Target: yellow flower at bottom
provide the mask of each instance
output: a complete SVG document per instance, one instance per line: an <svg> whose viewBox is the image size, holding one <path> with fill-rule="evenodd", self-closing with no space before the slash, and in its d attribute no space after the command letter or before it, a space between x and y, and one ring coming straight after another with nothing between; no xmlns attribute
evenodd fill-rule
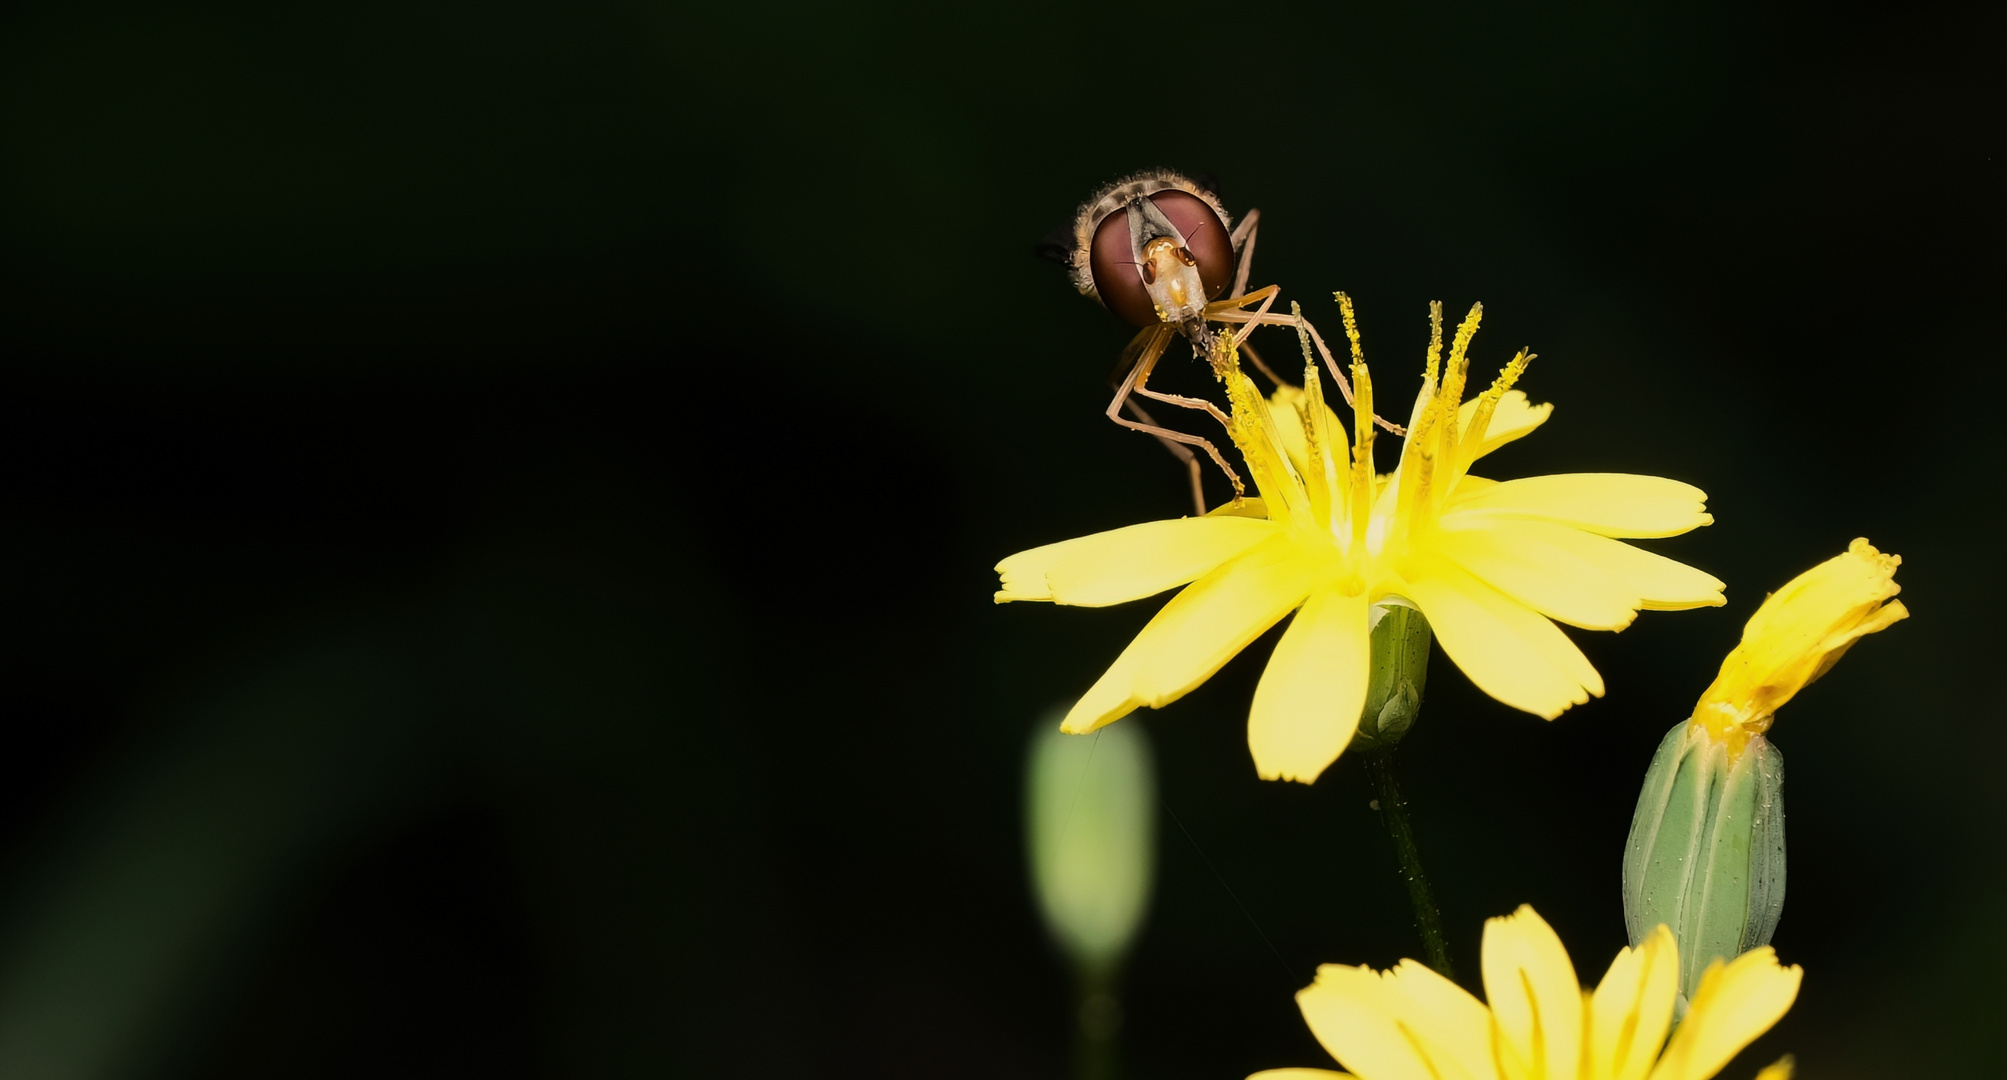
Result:
<svg viewBox="0 0 2007 1080"><path fill-rule="evenodd" d="M1804 572L1765 599L1695 708L1691 721L1739 756L1750 736L1765 733L1771 725L1775 711L1806 686L1826 673L1855 642L1908 616L1907 608L1895 597L1901 590L1893 579L1901 557L1880 552L1864 538L1856 538L1847 551Z"/></svg>
<svg viewBox="0 0 2007 1080"><path fill-rule="evenodd" d="M1800 985L1801 968L1780 966L1768 946L1709 968L1669 1043L1677 989L1677 949L1671 932L1662 926L1639 946L1620 951L1593 992L1580 986L1570 959L1555 933L1528 905L1513 915L1487 920L1482 947L1482 979L1489 1005L1412 959L1382 973L1368 967L1320 966L1315 983L1296 994L1299 1006L1316 1039L1359 1080L1519 1080L1707 1080L1787 1012ZM1348 1075L1319 1069L1284 1069L1259 1072L1248 1080L1308 1080ZM1763 1080L1789 1077L1788 1061L1766 1069Z"/></svg>
<svg viewBox="0 0 2007 1080"><path fill-rule="evenodd" d="M1603 473L1553 475L1498 482L1469 475L1473 462L1540 425L1552 411L1511 388L1532 357L1522 350L1486 391L1466 402L1467 350L1481 310L1473 307L1443 361L1439 320L1397 469L1383 476L1373 473L1373 390L1348 301L1339 296L1353 350L1354 419L1351 437L1323 401L1318 369L1307 363L1303 388L1285 387L1266 400L1231 362L1225 377L1233 438L1261 495L1203 517L1150 522L1020 552L1000 562L997 602L1035 600L1082 606L1114 605L1185 585L1067 714L1063 731L1088 733L1143 706L1160 708L1196 688L1269 627L1295 612L1258 685L1249 718L1249 744L1261 777L1311 782L1341 754L1355 732L1369 684L1370 634L1377 608L1398 604L1422 610L1445 652L1486 694L1547 719L1604 692L1602 678L1555 621L1587 629L1621 631L1643 608L1679 609L1723 604L1722 582L1699 570L1620 542L1618 538L1669 537L1712 522L1699 488L1659 477Z"/></svg>

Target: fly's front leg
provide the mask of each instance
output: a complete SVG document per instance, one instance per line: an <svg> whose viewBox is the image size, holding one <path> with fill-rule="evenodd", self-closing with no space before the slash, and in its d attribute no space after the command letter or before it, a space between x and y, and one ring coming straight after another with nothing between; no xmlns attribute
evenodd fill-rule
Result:
<svg viewBox="0 0 2007 1080"><path fill-rule="evenodd" d="M1258 209L1250 209L1230 235L1230 243L1236 255L1236 266L1235 277L1230 295L1238 296L1244 293L1249 278L1260 216Z"/></svg>
<svg viewBox="0 0 2007 1080"><path fill-rule="evenodd" d="M1347 405L1354 404L1353 391L1349 380L1341 373L1331 352L1312 323L1298 312L1290 321L1299 327L1299 333L1307 331L1309 340L1314 343L1326 366L1336 381ZM1405 426L1392 423L1374 414L1374 423L1394 435L1406 435Z"/></svg>
<svg viewBox="0 0 2007 1080"><path fill-rule="evenodd" d="M1236 334L1236 346L1257 325L1291 326L1308 335L1340 389L1341 394L1348 405L1354 401L1350 380L1343 374L1330 350L1312 323L1300 313L1286 316L1268 311L1276 290L1274 285L1254 293L1209 305L1206 317L1214 321L1233 324L1245 324ZM1395 435L1405 435L1406 429L1375 414L1374 423ZM1240 310L1258 298L1263 300L1260 308L1253 312Z"/></svg>
<svg viewBox="0 0 2007 1080"><path fill-rule="evenodd" d="M1240 253L1233 290L1229 294L1230 299L1209 305L1207 317L1222 321L1236 321L1221 318L1215 311L1230 309L1238 303L1252 303L1254 298L1246 298L1243 292L1249 275L1256 225L1259 219L1259 211L1251 210L1233 234L1233 242L1236 252ZM1246 341L1246 334L1242 333L1236 337L1236 345L1262 374L1273 384L1279 386L1294 384L1278 376ZM1279 291L1272 286L1255 297L1272 296Z"/></svg>
<svg viewBox="0 0 2007 1080"><path fill-rule="evenodd" d="M1252 318L1237 332L1234 340L1236 348L1243 344L1256 326L1260 324L1269 313L1269 309L1279 294L1279 288L1271 287L1272 291L1263 299L1257 311L1253 313Z"/></svg>

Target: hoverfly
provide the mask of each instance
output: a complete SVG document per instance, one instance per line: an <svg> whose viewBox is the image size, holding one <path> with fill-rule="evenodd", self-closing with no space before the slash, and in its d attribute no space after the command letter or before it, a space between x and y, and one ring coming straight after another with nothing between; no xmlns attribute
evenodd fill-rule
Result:
<svg viewBox="0 0 2007 1080"><path fill-rule="evenodd" d="M1140 329L1124 350L1110 379L1117 389L1105 413L1116 424L1155 436L1188 467L1196 512L1205 514L1201 467L1193 448L1202 448L1227 476L1238 496L1245 490L1238 475L1210 440L1159 425L1134 396L1209 413L1225 427L1229 418L1210 401L1149 389L1148 378L1170 341L1180 334L1221 374L1228 348L1209 323L1239 324L1231 340L1272 382L1283 383L1245 342L1256 324L1289 325L1308 331L1349 401L1350 387L1308 320L1268 312L1280 290L1274 285L1246 292L1260 211L1252 210L1229 232L1233 219L1210 188L1171 170L1146 170L1105 185L1079 207L1070 230L1041 245L1040 252L1068 265L1075 288Z"/></svg>

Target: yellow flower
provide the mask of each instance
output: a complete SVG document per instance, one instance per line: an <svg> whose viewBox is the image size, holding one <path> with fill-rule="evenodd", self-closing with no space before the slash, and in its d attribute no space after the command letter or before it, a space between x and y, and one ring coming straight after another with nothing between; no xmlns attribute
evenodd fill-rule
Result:
<svg viewBox="0 0 2007 1080"><path fill-rule="evenodd" d="M1678 984L1677 945L1664 925L1639 946L1621 950L1593 992L1580 986L1570 960L1554 931L1527 905L1514 914L1487 920L1482 947L1482 979L1489 1006L1423 965L1408 959L1385 973L1367 967L1321 966L1314 983L1297 994L1298 1005L1317 1040L1359 1080L1520 1080L1707 1080L1787 1012L1800 986L1801 968L1781 967L1768 946L1710 966L1669 1044ZM1327 1080L1348 1075L1315 1068L1258 1072L1248 1080ZM1781 1080L1791 1072L1788 1059L1766 1069L1762 1080Z"/></svg>
<svg viewBox="0 0 2007 1080"><path fill-rule="evenodd" d="M1865 538L1857 538L1846 552L1804 572L1766 599L1746 625L1740 642L1724 661L1718 674L1696 706L1691 723L1730 748L1731 757L1739 756L1751 737L1768 731L1777 709L1831 668L1855 642L1908 616L1907 608L1895 598L1901 588L1892 580L1901 557L1879 553Z"/></svg>
<svg viewBox="0 0 2007 1080"><path fill-rule="evenodd" d="M1721 581L1690 567L1617 541L1618 537L1669 537L1709 523L1702 490L1672 480L1627 474L1566 474L1497 482L1468 474L1473 462L1544 423L1552 406L1533 406L1513 385L1532 357L1523 350L1477 398L1464 402L1468 346L1481 310L1473 307L1441 364L1440 313L1399 464L1391 475L1372 472L1373 396L1349 302L1341 293L1356 394L1351 440L1323 401L1317 370L1307 364L1304 389L1282 388L1268 402L1234 365L1226 376L1234 436L1261 495L1202 517L1145 523L1021 552L1000 562L997 601L1036 600L1083 606L1112 605L1189 584L1165 606L1067 715L1063 731L1088 733L1142 706L1161 707L1194 689L1267 629L1300 607L1259 682L1249 718L1249 742L1259 776L1311 782L1340 755L1355 732L1368 687L1371 627L1386 604L1413 605L1426 615L1445 652L1481 689L1506 704L1549 718L1604 691L1600 675L1551 619L1588 629L1621 630L1641 608L1678 609L1722 604Z"/></svg>

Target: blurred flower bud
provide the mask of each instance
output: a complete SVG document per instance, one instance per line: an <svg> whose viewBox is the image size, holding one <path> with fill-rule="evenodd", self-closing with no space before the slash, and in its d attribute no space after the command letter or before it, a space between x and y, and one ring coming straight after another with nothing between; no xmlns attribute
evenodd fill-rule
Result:
<svg viewBox="0 0 2007 1080"><path fill-rule="evenodd" d="M1026 778L1026 829L1032 883L1046 926L1084 975L1101 978L1118 967L1138 931L1147 908L1154 875L1156 801L1153 766L1141 724L1113 725L1086 736L1062 734L1056 721L1041 725L1029 750Z"/></svg>
<svg viewBox="0 0 2007 1080"><path fill-rule="evenodd" d="M1432 636L1430 625L1421 611L1409 606L1387 605L1371 632L1370 680L1366 701L1351 748L1362 751L1390 749L1397 744L1416 719L1425 687Z"/></svg>
<svg viewBox="0 0 2007 1080"><path fill-rule="evenodd" d="M1633 946L1643 942L1661 922L1671 928L1679 944L1682 992L1691 995L1708 963L1768 944L1782 911L1786 873L1781 754L1766 736L1778 708L1823 674L1858 640L1908 616L1892 577L1901 560L1857 538L1846 552L1804 572L1764 601L1689 718L1666 734L1648 770L1628 839L1624 871L1625 920Z"/></svg>

